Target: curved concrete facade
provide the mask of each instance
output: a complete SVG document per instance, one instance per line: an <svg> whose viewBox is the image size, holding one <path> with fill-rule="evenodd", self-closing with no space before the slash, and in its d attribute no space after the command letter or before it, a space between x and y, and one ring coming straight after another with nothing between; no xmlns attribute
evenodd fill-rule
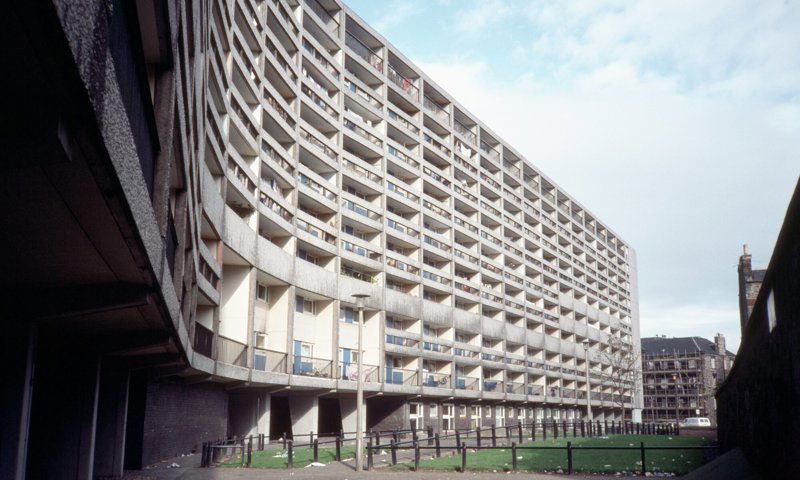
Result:
<svg viewBox="0 0 800 480"><path fill-rule="evenodd" d="M537 418L582 419L591 404L594 418L619 419L623 406L637 408L635 385L614 385L609 340L615 337L638 353L639 339L635 252L628 244L441 88L343 4L333 0L239 0L196 2L55 1L14 4L4 24L19 46L3 46L22 67L13 89L32 93L9 104L20 123L5 147L19 158L3 177L6 205L20 205L1 218L10 243L4 260L9 284L22 289L5 307L21 320L4 339L4 353L20 373L7 381L5 419L31 419L4 423L3 445L19 445L1 457L11 478L80 478L118 475L122 470L195 449L201 442L229 435L264 433L272 437L355 429L355 380L365 378L367 429L432 427L436 430L510 424ZM72 391L71 402L94 399L50 438L47 434L61 391ZM49 448L51 440L82 445L79 453L65 452L52 469L38 469L26 452ZM353 295L366 295L363 349L357 346L358 315ZM58 374L60 365L72 365L81 378L80 389ZM40 225L56 226L60 236L48 236ZM31 384L34 364L42 374Z"/></svg>

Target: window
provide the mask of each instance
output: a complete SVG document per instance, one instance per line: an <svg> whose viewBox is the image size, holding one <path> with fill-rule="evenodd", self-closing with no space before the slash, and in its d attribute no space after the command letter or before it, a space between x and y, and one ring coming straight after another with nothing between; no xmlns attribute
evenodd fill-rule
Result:
<svg viewBox="0 0 800 480"><path fill-rule="evenodd" d="M462 404L460 405L459 406L459 416L463 418L466 417L467 412L467 408L466 405Z"/></svg>
<svg viewBox="0 0 800 480"><path fill-rule="evenodd" d="M305 299L303 296L297 294L296 299L295 311L298 313L311 314L315 314L315 302L310 300Z"/></svg>
<svg viewBox="0 0 800 480"><path fill-rule="evenodd" d="M351 307L341 307L340 310L340 321L350 324L353 324L356 317L356 311Z"/></svg>
<svg viewBox="0 0 800 480"><path fill-rule="evenodd" d="M438 418L438 408L437 404L433 403L429 405L429 418L434 419Z"/></svg>
<svg viewBox="0 0 800 480"><path fill-rule="evenodd" d="M302 249L298 249L298 252L297 257L310 263L317 265L319 261L317 257L309 254L306 250Z"/></svg>
<svg viewBox="0 0 800 480"><path fill-rule="evenodd" d="M268 290L267 286L260 283L257 283L256 294L257 300L264 302L268 302L269 300L268 294Z"/></svg>

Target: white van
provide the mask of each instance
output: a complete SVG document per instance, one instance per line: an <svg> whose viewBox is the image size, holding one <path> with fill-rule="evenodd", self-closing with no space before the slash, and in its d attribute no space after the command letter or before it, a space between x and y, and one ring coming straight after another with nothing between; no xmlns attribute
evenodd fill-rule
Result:
<svg viewBox="0 0 800 480"><path fill-rule="evenodd" d="M685 419L680 422L680 427L711 427L711 423L708 417L691 417Z"/></svg>

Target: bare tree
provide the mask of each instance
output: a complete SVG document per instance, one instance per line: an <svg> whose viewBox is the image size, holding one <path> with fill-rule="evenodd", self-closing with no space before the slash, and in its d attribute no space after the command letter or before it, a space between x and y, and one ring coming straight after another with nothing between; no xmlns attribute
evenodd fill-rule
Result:
<svg viewBox="0 0 800 480"><path fill-rule="evenodd" d="M626 335L622 337L609 337L606 348L600 351L601 363L611 366L611 374L606 376L606 380L610 383L616 393L613 397L613 403L619 406L622 411L623 420L627 418L627 405L624 392L628 392L631 404L635 396L636 385L637 379L641 377L641 361L640 354L635 349L631 337Z"/></svg>

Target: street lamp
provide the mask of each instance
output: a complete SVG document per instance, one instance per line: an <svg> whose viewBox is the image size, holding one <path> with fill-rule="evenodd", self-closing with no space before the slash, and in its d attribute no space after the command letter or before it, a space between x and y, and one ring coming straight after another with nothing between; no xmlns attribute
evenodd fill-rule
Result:
<svg viewBox="0 0 800 480"><path fill-rule="evenodd" d="M352 296L356 299L356 306L358 310L358 336L357 385L356 412L357 416L356 429L356 471L363 471L363 438L364 434L363 415L363 377L362 373L363 369L363 335L364 313L365 300L371 296L367 294L356 294Z"/></svg>
<svg viewBox="0 0 800 480"><path fill-rule="evenodd" d="M587 419L591 422L593 418L592 416L591 403L591 388L590 384L589 371L589 356L588 352L590 343L588 339L584 339L582 343L585 353L586 377L587 408Z"/></svg>

